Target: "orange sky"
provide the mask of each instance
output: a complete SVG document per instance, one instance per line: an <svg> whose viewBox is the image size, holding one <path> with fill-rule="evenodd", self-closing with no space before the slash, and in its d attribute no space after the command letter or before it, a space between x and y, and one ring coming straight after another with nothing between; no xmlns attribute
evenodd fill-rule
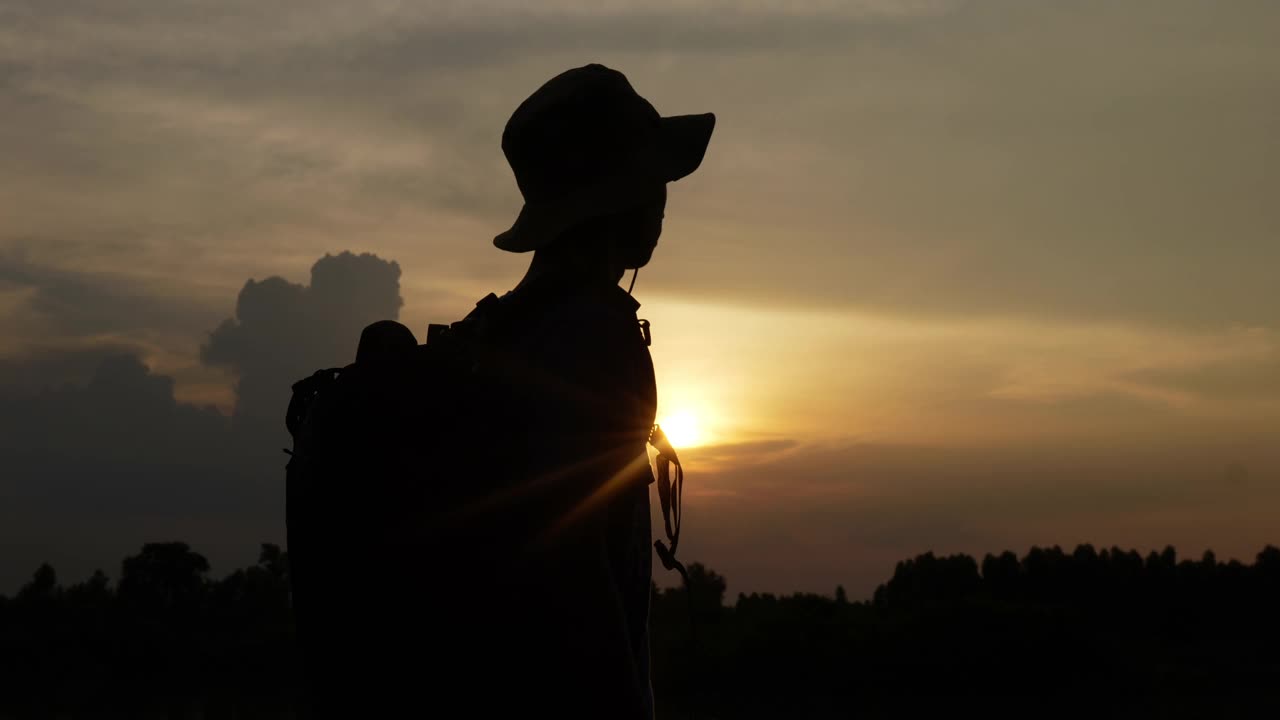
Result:
<svg viewBox="0 0 1280 720"><path fill-rule="evenodd" d="M1280 310L1274 276L1280 264L1280 135L1280 7L1271 2L976 0L821 2L666 0L645 3L385 2L19 2L0 8L0 325L0 385L6 392L86 379L74 356L123 347L172 383L177 401L233 409L235 373L202 361L199 348L234 308L244 281L277 275L298 284L324 253L369 252L400 264L401 318L415 329L461 316L480 295L512 286L526 261L489 245L515 214L520 200L497 143L509 112L546 77L593 60L622 69L663 114L715 111L720 121L702 169L671 187L665 236L635 290L654 329L662 414L695 418L704 447L689 451L688 554L726 572L734 589L869 591L905 555L926 550L981 552L1090 541L1247 557L1275 537L1273 516L1280 507ZM221 515L181 521L161 514L150 527L208 546L217 570L250 561L255 542L280 536L269 512L249 524L256 537L231 539ZM77 572L105 560L76 554L57 515L12 524L4 543L42 548ZM110 529L113 552L142 538ZM25 498L25 479L8 479L13 497ZM22 577L38 558L14 555Z"/></svg>

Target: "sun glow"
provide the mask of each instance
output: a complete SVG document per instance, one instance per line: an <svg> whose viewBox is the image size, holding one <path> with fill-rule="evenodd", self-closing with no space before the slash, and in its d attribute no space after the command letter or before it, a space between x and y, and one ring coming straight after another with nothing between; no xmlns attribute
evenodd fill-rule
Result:
<svg viewBox="0 0 1280 720"><path fill-rule="evenodd" d="M683 409L661 419L658 423L675 449L698 446L705 441L704 435L697 418L694 414Z"/></svg>

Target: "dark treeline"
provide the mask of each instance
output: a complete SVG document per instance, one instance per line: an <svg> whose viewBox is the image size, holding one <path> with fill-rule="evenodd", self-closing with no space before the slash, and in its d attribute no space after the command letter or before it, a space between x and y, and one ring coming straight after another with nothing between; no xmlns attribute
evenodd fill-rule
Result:
<svg viewBox="0 0 1280 720"><path fill-rule="evenodd" d="M870 603L849 602L839 587L834 596L740 594L732 605L721 606L724 580L699 566L694 591L694 643L687 642L682 610L669 591L655 609L655 667L659 704L693 711L695 717L883 717L1016 715L1022 717L1280 717L1280 550L1267 546L1250 565L1218 562L1211 552L1198 561L1178 560L1173 548L1145 556L1116 548L1099 552L1086 544L1069 553L1059 548L1034 548L1021 559L1010 551L978 561L967 555L940 557L927 554L899 563L891 580L877 589Z"/></svg>
<svg viewBox="0 0 1280 720"><path fill-rule="evenodd" d="M1266 547L1251 564L1218 562L1210 552L1199 560L1179 560L1172 548L1145 556L1132 551L1081 546L1069 553L1056 547L984 557L924 555L902 562L869 602L850 602L839 587L833 596L749 594L725 604L725 579L698 563L690 567L692 598L682 589L655 590L653 654L659 717L904 717L926 712L1015 712L1036 717L1089 713L1090 717L1276 717L1280 706L1280 548ZM257 564L214 581L207 560L183 543L157 543L124 560L117 583L99 571L85 581L64 587L47 564L12 598L0 597L0 717L95 717L112 713L132 717L293 717L297 684L287 553L265 544ZM408 654L424 659L424 676L430 647Z"/></svg>

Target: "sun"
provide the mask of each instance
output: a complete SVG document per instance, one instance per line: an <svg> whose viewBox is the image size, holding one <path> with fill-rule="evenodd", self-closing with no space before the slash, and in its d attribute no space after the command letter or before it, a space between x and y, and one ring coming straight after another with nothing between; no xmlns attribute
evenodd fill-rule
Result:
<svg viewBox="0 0 1280 720"><path fill-rule="evenodd" d="M672 446L678 449L682 447L693 447L703 443L704 435L700 427L697 417L689 411L683 410L668 415L660 420L659 424Z"/></svg>

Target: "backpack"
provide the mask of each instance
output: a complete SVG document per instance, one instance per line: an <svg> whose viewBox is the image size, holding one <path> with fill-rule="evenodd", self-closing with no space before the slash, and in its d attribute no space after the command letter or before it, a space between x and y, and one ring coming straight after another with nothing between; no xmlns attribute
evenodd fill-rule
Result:
<svg viewBox="0 0 1280 720"><path fill-rule="evenodd" d="M306 706L318 717L355 717L392 711L409 701L422 682L418 664L399 661L406 654L439 653L449 669L436 672L435 683L461 691L484 678L463 669L488 666L492 649L506 642L475 623L487 613L502 612L505 598L492 596L486 573L512 546L499 518L476 519L456 510L494 488L489 479L500 476L502 452L488 441L492 427L522 427L501 376L502 340L524 317L529 307L489 294L464 319L449 325L429 325L425 344L419 344L410 329L393 321L376 322L363 330L354 364L319 370L294 384L285 420L294 442L286 468L286 526L293 605ZM656 478L669 546L660 540L653 544L665 568L679 572L688 590L688 575L674 556L680 533L683 468L659 427L653 427L649 441L657 449ZM639 325L648 343L648 322Z"/></svg>
<svg viewBox="0 0 1280 720"><path fill-rule="evenodd" d="M386 607L361 589L384 586L389 578L402 578L406 567L430 567L446 573L459 569L449 565L451 544L486 542L484 528L472 532L448 521L450 511L487 488L477 487L495 453L479 441L507 409L501 384L495 381L490 350L507 327L522 320L521 311L490 293L464 319L449 325L429 325L426 343L419 345L411 330L393 321L380 321L363 329L355 362L342 368L324 368L295 383L284 421L294 441L286 468L286 529L299 640L321 627L332 636L335 608L384 616ZM654 546L665 568L677 571L688 585L686 570L674 556L680 533L683 471L676 453L657 425L649 438L657 451L656 478L668 544L659 539ZM399 601L411 604L427 589L398 581ZM350 629L352 643L368 627ZM648 341L648 321L639 321Z"/></svg>

